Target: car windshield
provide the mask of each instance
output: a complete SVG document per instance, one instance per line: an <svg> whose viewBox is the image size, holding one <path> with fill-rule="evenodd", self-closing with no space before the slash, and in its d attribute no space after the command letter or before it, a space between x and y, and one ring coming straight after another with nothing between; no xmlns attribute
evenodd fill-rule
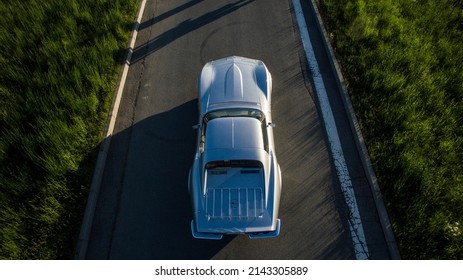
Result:
<svg viewBox="0 0 463 280"><path fill-rule="evenodd" d="M224 110L221 110L213 111L207 114L204 118L204 122L206 123L211 120L216 118L229 117L250 117L258 119L259 121L263 121L264 117L264 115L261 111L253 109L228 109Z"/></svg>

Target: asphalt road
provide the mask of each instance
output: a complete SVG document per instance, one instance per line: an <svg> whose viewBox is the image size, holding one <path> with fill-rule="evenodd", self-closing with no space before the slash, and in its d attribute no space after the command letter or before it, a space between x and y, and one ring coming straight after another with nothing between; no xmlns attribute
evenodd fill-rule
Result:
<svg viewBox="0 0 463 280"><path fill-rule="evenodd" d="M310 85L310 78L291 5L291 0L237 0L191 1L181 0L159 1L153 0L147 2L141 23L107 160L87 252L86 259L355 259L348 223L348 213L330 157L325 132ZM273 239L251 240L246 236L226 236L220 241L194 239L190 232L191 208L187 188L188 172L194 156L196 132L191 128L197 121L196 79L205 62L231 55L243 56L263 60L272 74L273 80L272 106L276 151L283 175L283 189L280 213L282 224L280 236ZM334 114L342 120L338 124L354 186L358 188L359 208L362 216L371 259L388 259L389 255L364 174L346 124L342 121L343 105L333 100ZM321 59L319 68L329 71L328 62ZM321 42L315 43L314 48L323 48Z"/></svg>

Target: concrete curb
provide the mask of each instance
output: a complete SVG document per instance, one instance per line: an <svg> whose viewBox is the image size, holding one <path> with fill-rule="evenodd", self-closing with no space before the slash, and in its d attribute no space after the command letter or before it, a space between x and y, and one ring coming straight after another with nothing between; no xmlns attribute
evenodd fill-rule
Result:
<svg viewBox="0 0 463 280"><path fill-rule="evenodd" d="M138 32L145 6L147 0L141 0L132 29L129 40L129 45L127 49L124 61L119 78L118 83L112 105L109 113L107 125L104 132L104 137L101 144L94 173L91 184L83 219L80 232L79 237L74 256L75 259L85 259L87 251L93 220L102 180L107 156L116 121L117 116L128 71Z"/></svg>
<svg viewBox="0 0 463 280"><path fill-rule="evenodd" d="M336 81L341 91L341 95L344 106L347 112L349 122L354 135L357 148L359 151L363 166L371 189L382 227L391 258L397 260L401 258L392 228L382 196L372 164L354 111L345 84L343 76L333 50L329 41L327 33L324 27L322 19L317 7L315 0L310 0L311 8L317 16L317 26L322 35L325 48L330 59L330 63L333 70L336 74Z"/></svg>

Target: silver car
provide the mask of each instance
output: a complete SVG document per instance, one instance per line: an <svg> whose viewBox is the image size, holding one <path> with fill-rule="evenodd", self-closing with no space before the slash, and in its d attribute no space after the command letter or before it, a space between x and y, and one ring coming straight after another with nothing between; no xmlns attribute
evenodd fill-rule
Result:
<svg viewBox="0 0 463 280"><path fill-rule="evenodd" d="M195 238L208 239L221 239L224 234L247 234L251 238L265 238L278 236L280 230L279 207L282 184L280 167L277 161L274 148L273 126L270 107L272 84L271 75L263 62L246 58L233 56L207 63L202 70L198 82L199 123L194 128L198 129L197 138L197 148L193 165L190 171L188 188L191 196L194 217L191 223L192 234Z"/></svg>

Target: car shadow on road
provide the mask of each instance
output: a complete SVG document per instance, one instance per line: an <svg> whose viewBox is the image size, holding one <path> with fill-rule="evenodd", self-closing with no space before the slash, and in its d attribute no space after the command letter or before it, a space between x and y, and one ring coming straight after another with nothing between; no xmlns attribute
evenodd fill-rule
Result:
<svg viewBox="0 0 463 280"><path fill-rule="evenodd" d="M210 259L233 239L230 235L219 241L203 240L194 239L191 235L190 228L190 222L192 218L190 198L188 192L188 174L194 157L196 141L195 132L192 127L198 120L197 100L192 100L184 104L169 110L144 119L138 122L131 127L113 136L112 143L121 143L117 139L129 137L127 154L121 188L114 217L109 256L110 259Z"/></svg>

